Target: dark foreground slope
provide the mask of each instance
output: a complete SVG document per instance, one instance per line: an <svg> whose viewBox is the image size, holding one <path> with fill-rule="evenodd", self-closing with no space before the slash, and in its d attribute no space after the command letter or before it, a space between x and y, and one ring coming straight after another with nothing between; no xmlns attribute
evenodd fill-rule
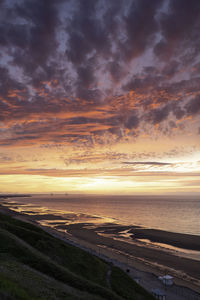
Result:
<svg viewBox="0 0 200 300"><path fill-rule="evenodd" d="M113 300L118 299L155 299L138 285L126 274L119 269L92 255L78 248L65 243L62 241L53 237L39 228L29 223L23 222L0 213L0 299L84 299L109 299Z"/></svg>

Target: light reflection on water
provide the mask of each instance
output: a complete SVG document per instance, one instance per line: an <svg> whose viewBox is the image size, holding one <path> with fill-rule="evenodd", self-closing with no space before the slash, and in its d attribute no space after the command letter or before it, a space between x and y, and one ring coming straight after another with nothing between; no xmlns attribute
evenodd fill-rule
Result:
<svg viewBox="0 0 200 300"><path fill-rule="evenodd" d="M52 226L57 225L60 223L72 224L79 223L89 223L94 224L114 223L115 221L114 219L110 218L103 217L92 214L91 215L84 213L80 212L76 212L59 209L53 209L42 206L34 205L27 203L17 203L14 201L9 201L8 199L7 203L5 203L1 202L2 205L7 207L11 210L31 216L40 216L42 220L37 220L44 225L54 227ZM56 217L60 217L57 220Z"/></svg>
<svg viewBox="0 0 200 300"><path fill-rule="evenodd" d="M130 225L140 225L147 227L179 232L184 233L200 234L200 221L196 217L200 212L200 201L194 199L189 202L185 199L181 202L180 198L163 202L160 198L154 200L150 198L146 199L142 198L138 199L122 198L117 197L116 199L112 197L104 198L100 197L92 199L91 196L89 198L47 197L41 197L20 198L8 200L1 203L6 206L15 211L25 213L31 216L41 216L36 220L43 226L47 226L58 230L64 232L66 231L65 225L80 223L92 224L87 226L94 229L97 225L110 223ZM114 234L97 232L101 235L113 238L117 240L125 240L129 243L138 243L144 245L161 249L165 251L170 251L179 256L200 260L200 252L191 250L182 249L166 244L152 242L146 239L139 239L135 242L131 237L132 233L127 229ZM188 218L183 218L187 210ZM173 223L173 219L176 214L176 222Z"/></svg>
<svg viewBox="0 0 200 300"><path fill-rule="evenodd" d="M160 197L124 196L93 196L35 196L27 198L20 198L16 199L16 202L26 204L31 204L37 206L43 206L37 209L40 213L45 212L49 209L62 213L68 212L99 216L99 217L112 219L121 224L130 225L138 225L149 228L161 229L167 231L192 234L200 235L200 198L190 197L172 197L166 196ZM35 211L36 207L33 210Z"/></svg>

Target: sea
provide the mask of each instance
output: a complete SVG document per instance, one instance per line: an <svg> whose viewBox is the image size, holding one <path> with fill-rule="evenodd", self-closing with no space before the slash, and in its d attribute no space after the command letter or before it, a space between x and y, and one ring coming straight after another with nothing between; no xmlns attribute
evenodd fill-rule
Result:
<svg viewBox="0 0 200 300"><path fill-rule="evenodd" d="M92 217L96 217L107 222L112 222L124 225L138 225L147 228L159 229L172 232L200 235L200 196L133 196L111 195L113 196L81 195L55 195L51 194L47 195L33 195L30 197L26 197L10 198L9 201L14 204L22 204L18 206L19 210L43 211L54 212L62 214L65 213L74 213L78 215L86 214Z"/></svg>

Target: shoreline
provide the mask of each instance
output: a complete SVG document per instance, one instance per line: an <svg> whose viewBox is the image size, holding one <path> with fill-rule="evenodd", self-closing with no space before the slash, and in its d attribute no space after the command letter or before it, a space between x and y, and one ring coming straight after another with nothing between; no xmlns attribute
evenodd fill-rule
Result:
<svg viewBox="0 0 200 300"><path fill-rule="evenodd" d="M83 240L91 244L95 244L96 246L101 245L105 248L109 249L112 251L119 251L120 253L124 253L128 261L134 259L138 261L146 266L150 267L154 272L156 271L160 275L164 275L166 272L177 278L186 280L187 281L193 281L193 285L194 284L200 285L200 275L199 271L200 267L200 261L190 259L176 256L168 252L157 249L153 249L149 247L145 247L144 245L131 244L124 241L119 240L115 240L111 238L102 236L97 234L94 229L89 229L83 224L73 224L67 226L67 232L71 234L79 240Z"/></svg>
<svg viewBox="0 0 200 300"><path fill-rule="evenodd" d="M149 281L156 280L158 281L157 277L162 275L169 274L173 276L175 284L192 290L195 292L200 293L200 276L199 272L200 266L200 261L196 261L191 259L182 258L178 258L168 253L163 253L159 250L151 249L147 247L135 245L131 245L124 241L115 240L109 237L105 237L100 235L92 228L87 228L88 223L79 223L64 225L67 232L60 231L55 228L48 227L40 224L37 219L36 215L28 215L14 211L4 206L0 206L0 211L3 213L8 214L24 221L30 222L42 228L46 231L58 238L82 248L91 253L116 264L126 271L128 269L131 271L130 275L134 278L144 278L151 276L152 278L147 280ZM99 223L99 226L94 226L101 229L106 226ZM195 280L188 276L188 271L189 269L189 274L195 276ZM120 227L119 225L113 224L113 229L115 231L117 226ZM182 267L182 270L173 272L177 270L177 266ZM147 279L142 285L147 289L150 287L145 286ZM168 266L162 266L163 259ZM53 220L52 214L49 219ZM124 229L124 225L119 229ZM56 215L54 219L58 220ZM92 223L89 223L90 227L91 227ZM186 271L187 275L183 273Z"/></svg>

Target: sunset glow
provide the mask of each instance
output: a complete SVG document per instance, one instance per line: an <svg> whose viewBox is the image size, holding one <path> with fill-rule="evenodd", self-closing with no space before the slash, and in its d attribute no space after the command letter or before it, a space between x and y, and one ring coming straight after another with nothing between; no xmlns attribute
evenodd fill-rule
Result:
<svg viewBox="0 0 200 300"><path fill-rule="evenodd" d="M200 10L200 1L163 0L91 1L41 1L5 0L0 5L0 181L0 193L85 193L108 194L200 194L200 58L199 54Z"/></svg>

